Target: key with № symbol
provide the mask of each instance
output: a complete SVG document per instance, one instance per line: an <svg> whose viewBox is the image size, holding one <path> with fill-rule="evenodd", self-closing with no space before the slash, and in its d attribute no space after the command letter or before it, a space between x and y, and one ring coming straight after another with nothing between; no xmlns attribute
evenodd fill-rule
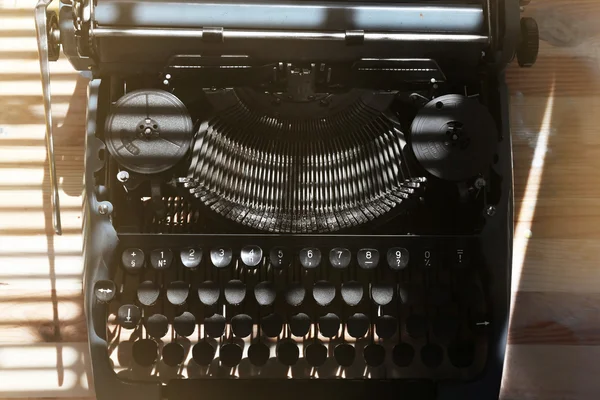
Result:
<svg viewBox="0 0 600 400"><path fill-rule="evenodd" d="M172 251L168 249L158 249L152 251L150 257L150 261L153 268L157 270L163 270L168 269L171 265L173 257Z"/></svg>

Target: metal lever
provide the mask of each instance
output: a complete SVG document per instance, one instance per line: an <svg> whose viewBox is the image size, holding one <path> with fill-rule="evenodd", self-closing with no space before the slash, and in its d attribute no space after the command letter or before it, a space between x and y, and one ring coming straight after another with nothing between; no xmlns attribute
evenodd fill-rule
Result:
<svg viewBox="0 0 600 400"><path fill-rule="evenodd" d="M52 0L39 0L35 8L35 18L42 84L45 114L46 132L46 147L48 160L51 190L51 198L53 210L53 224L56 234L61 235L62 231L60 215L60 204L54 154L52 113L51 108L51 95L50 80L49 61L57 61L60 51L60 32L58 28L58 19L55 13L48 14L47 10Z"/></svg>

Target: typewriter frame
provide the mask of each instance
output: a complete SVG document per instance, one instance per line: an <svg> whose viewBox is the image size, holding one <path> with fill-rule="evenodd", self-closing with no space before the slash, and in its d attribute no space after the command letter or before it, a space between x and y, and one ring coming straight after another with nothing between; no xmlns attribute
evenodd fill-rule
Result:
<svg viewBox="0 0 600 400"><path fill-rule="evenodd" d="M162 398L190 398L197 395L197 389L206 388L209 392L216 390L222 393L244 395L252 399L262 398L265 392L261 389L274 385L287 393L291 399L303 399L309 396L326 398L363 399L373 395L383 399L400 397L420 399L495 399L499 396L506 344L510 303L513 224L512 146L508 115L509 99L503 72L506 65L514 56L518 42L519 0L493 1L497 7L503 5L504 22L494 26L499 30L493 37L501 40L503 47L490 57L489 68L497 73L493 87L497 87L500 111L502 140L499 145L499 152L504 155L495 167L504 178L502 182L502 196L496 207L496 216L489 219L479 237L481 250L489 270L494 277L490 290L494 300L491 342L497 346L489 349L486 367L481 378L471 382L440 383L398 380L394 381L358 380L283 380L279 381L251 380L204 380L166 386L166 391L157 383L125 381L118 378L112 368L107 351L106 323L107 305L97 301L92 291L96 281L110 279L109 266L115 263L119 239L110 219L114 206L105 199L106 189L96 183L94 174L102 168L104 162L98 154L105 146L96 136L102 78L116 72L118 68L100 68L94 72L94 79L90 82L86 129L86 146L84 188L84 222L83 226L84 244L84 301L95 389L99 399L120 399L143 398L147 400L158 400ZM81 45L75 41L74 28L71 5L63 3L60 12L60 28L62 35L64 52L78 70L87 70L91 61L80 53ZM281 243L294 240L295 235L280 236Z"/></svg>

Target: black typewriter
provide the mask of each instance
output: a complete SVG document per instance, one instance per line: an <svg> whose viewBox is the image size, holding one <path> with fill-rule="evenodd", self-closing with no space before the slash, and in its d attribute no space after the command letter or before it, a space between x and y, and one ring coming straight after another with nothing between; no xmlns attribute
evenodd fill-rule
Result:
<svg viewBox="0 0 600 400"><path fill-rule="evenodd" d="M534 19L521 18L522 4L516 0L426 1L319 1L60 0L60 13L48 12L49 0L40 0L36 13L46 109L50 173L56 186L53 158L48 63L57 59L61 48L75 68L91 76L87 112L84 214L85 309L97 399L346 399L496 399L499 395L506 344L510 290L513 223L512 153L504 69L516 55L521 66L532 66L538 53L538 30ZM54 185L55 227L60 234L59 199Z"/></svg>

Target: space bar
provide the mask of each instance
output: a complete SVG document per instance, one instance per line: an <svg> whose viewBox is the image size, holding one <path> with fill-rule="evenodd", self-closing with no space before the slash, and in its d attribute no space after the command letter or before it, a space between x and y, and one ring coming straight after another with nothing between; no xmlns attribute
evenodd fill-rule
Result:
<svg viewBox="0 0 600 400"><path fill-rule="evenodd" d="M337 379L333 380L305 379L297 380L281 379L178 379L169 381L166 388L166 397L170 400L231 400L235 399L252 400L268 400L272 399L291 400L368 400L372 399L383 400L427 400L436 398L436 386L432 381L418 380L394 380L386 381Z"/></svg>

